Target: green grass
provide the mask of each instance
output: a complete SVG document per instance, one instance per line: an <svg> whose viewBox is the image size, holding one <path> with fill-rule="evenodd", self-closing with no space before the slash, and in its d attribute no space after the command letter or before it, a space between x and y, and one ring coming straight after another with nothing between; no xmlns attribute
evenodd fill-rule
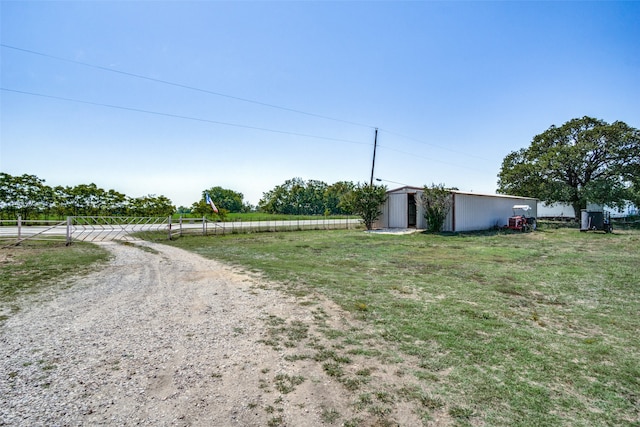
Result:
<svg viewBox="0 0 640 427"><path fill-rule="evenodd" d="M0 304L10 306L21 294L37 292L48 286L59 286L64 283L65 278L90 271L95 268L95 263L105 262L110 256L107 251L95 245L87 243L76 243L70 246L65 246L64 242L42 241L24 242L20 245L0 249Z"/></svg>
<svg viewBox="0 0 640 427"><path fill-rule="evenodd" d="M311 290L321 293L376 329L379 342L419 361L413 374L429 392L428 403L438 402L456 423L517 426L544 425L637 425L640 420L640 346L637 335L640 330L640 232L635 230L612 233L583 233L566 228L528 233L487 233L448 235L384 235L350 231L295 232L182 238L168 243L211 257L247 267L283 284L283 288L295 295L304 295ZM340 376L342 366L330 359L323 362L329 375ZM362 343L359 353L386 354L385 348L372 348ZM430 411L430 404L420 410Z"/></svg>
<svg viewBox="0 0 640 427"><path fill-rule="evenodd" d="M278 374L275 378L275 387L280 393L285 394L290 393L295 390L296 386L302 384L305 380L305 378L301 376L292 376L285 374Z"/></svg>

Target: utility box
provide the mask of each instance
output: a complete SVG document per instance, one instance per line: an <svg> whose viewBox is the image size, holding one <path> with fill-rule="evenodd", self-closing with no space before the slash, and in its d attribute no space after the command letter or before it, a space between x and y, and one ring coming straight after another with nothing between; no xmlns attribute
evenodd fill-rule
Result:
<svg viewBox="0 0 640 427"><path fill-rule="evenodd" d="M584 208L581 212L581 226L580 231L603 231L607 233L612 233L613 229L611 224L609 212L584 210Z"/></svg>

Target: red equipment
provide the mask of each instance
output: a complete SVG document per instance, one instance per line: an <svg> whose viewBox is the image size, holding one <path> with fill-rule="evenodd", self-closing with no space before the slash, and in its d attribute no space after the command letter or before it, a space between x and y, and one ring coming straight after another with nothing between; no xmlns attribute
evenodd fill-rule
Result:
<svg viewBox="0 0 640 427"><path fill-rule="evenodd" d="M528 217L527 212L532 209L529 205L513 205L513 216L509 218L507 228L524 232L527 231L532 231L536 229L537 223L535 217L529 216Z"/></svg>

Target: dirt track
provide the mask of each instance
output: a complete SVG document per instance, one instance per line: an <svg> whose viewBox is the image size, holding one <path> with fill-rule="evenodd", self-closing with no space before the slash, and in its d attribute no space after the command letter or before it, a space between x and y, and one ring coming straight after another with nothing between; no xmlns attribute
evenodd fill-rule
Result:
<svg viewBox="0 0 640 427"><path fill-rule="evenodd" d="M351 391L325 371L313 352L333 345L317 330L320 326L347 330L362 327L332 304L316 296L306 296L303 300L284 295L275 286L221 264L176 248L142 242L137 244L150 247L156 252L144 251L138 247L110 242L103 245L115 255L106 268L75 281L65 290L50 291L20 303L23 307L0 327L0 425L108 425L295 426L338 425L376 425L384 420L392 425L421 425L409 402L396 401L380 414L354 405L354 398L364 391ZM401 380L380 362L354 356L347 369L354 372L365 366L373 373L365 387L381 389ZM447 424L448 420L435 418L435 424ZM297 327L299 334L285 338Z"/></svg>

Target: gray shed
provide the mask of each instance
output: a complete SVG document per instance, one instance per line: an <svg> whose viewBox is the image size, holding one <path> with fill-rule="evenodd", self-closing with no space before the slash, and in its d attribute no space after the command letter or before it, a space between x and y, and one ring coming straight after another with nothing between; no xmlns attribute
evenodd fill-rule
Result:
<svg viewBox="0 0 640 427"><path fill-rule="evenodd" d="M445 221L444 231L451 231L455 232L483 230L498 226L505 226L513 212L513 205L527 205L531 207L530 215L537 216L537 199L505 195L494 195L455 191L451 191L453 202L452 207ZM410 228L423 229L427 227L420 201L423 191L422 187L405 186L387 192L387 200L382 207L382 214L373 227L378 228Z"/></svg>

